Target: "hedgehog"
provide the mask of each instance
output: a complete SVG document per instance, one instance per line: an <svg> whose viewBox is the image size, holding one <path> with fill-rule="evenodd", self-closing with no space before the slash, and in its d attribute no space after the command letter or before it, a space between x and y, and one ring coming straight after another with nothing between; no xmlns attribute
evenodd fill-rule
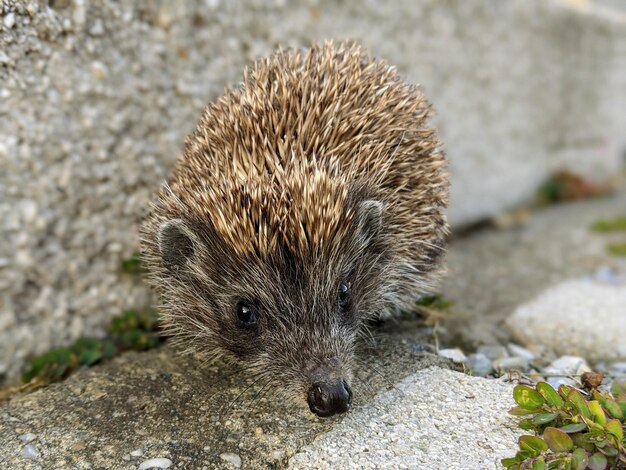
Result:
<svg viewBox="0 0 626 470"><path fill-rule="evenodd" d="M194 133L188 136L170 177L155 198L141 229L142 251L149 274L149 281L160 295L164 329L188 350L236 361L259 376L285 397L306 401L311 411L322 418L347 411L351 407L355 345L371 323L411 308L440 275L448 230L445 214L448 191L447 162L436 130L428 124L432 108L418 87L404 82L393 65L372 57L357 44L328 42L305 49L283 49L247 68L240 86L227 89L222 97L208 104Z"/></svg>

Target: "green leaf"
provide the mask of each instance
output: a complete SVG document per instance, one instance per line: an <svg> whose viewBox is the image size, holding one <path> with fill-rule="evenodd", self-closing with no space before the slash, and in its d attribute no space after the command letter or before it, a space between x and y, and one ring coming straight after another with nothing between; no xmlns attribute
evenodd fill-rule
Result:
<svg viewBox="0 0 626 470"><path fill-rule="evenodd" d="M530 430L534 430L537 426L533 423L533 419L532 418L528 418L520 421L518 425L521 429L529 431Z"/></svg>
<svg viewBox="0 0 626 470"><path fill-rule="evenodd" d="M30 369L22 375L23 382L30 382L34 377L38 377L46 381L53 380L57 380L63 376L67 370L67 367L72 361L74 353L68 348L55 349L36 357L32 360Z"/></svg>
<svg viewBox="0 0 626 470"><path fill-rule="evenodd" d="M572 438L576 446L582 448L588 452L593 452L596 448L596 436L590 432L585 433L580 433L572 434Z"/></svg>
<svg viewBox="0 0 626 470"><path fill-rule="evenodd" d="M535 390L525 385L517 385L514 389L513 395L514 399L518 404L521 407L528 410L539 410L545 403L545 401L541 394Z"/></svg>
<svg viewBox="0 0 626 470"><path fill-rule="evenodd" d="M545 441L549 447L553 452L566 452L570 450L573 446L573 442L569 435L562 431L556 428L552 427L547 427L544 431L543 437Z"/></svg>
<svg viewBox="0 0 626 470"><path fill-rule="evenodd" d="M607 419L603 409L600 403L596 400L590 400L587 404L593 420L597 423L603 426L606 424Z"/></svg>
<svg viewBox="0 0 626 470"><path fill-rule="evenodd" d="M621 394L617 396L616 401L622 410L625 416L626 414L626 394Z"/></svg>
<svg viewBox="0 0 626 470"><path fill-rule="evenodd" d="M528 451L532 457L538 456L544 451L548 449L547 443L542 439L538 437L527 435L523 435L518 439L520 449L524 451Z"/></svg>
<svg viewBox="0 0 626 470"><path fill-rule="evenodd" d="M567 402L574 406L574 407L583 417L588 418L592 417L591 413L584 397L575 389L571 389L567 396Z"/></svg>
<svg viewBox="0 0 626 470"><path fill-rule="evenodd" d="M48 378L49 380L56 381L61 379L71 372L73 368L68 364L51 364L45 369L44 377Z"/></svg>
<svg viewBox="0 0 626 470"><path fill-rule="evenodd" d="M108 359L112 358L116 355L118 354L118 350L114 343L108 340L104 342L102 349L102 353L103 359Z"/></svg>
<svg viewBox="0 0 626 470"><path fill-rule="evenodd" d="M439 294L430 295L422 296L415 304L419 307L428 307L440 310L444 310L452 306L452 302L448 300L443 298L443 296Z"/></svg>
<svg viewBox="0 0 626 470"><path fill-rule="evenodd" d="M515 468L514 466L518 464L519 462L520 461L516 458L514 457L512 458L505 458L501 460L501 464L506 468L508 469L511 468Z"/></svg>
<svg viewBox="0 0 626 470"><path fill-rule="evenodd" d="M588 456L584 449L580 448L576 448L572 454L572 470L586 470L588 463Z"/></svg>
<svg viewBox="0 0 626 470"><path fill-rule="evenodd" d="M604 470L608 467L608 462L605 456L601 452L597 452L591 456L588 461L588 468L591 470Z"/></svg>
<svg viewBox="0 0 626 470"><path fill-rule="evenodd" d="M589 429L593 434L600 435L604 434L604 426L600 424L593 421L593 418L587 418L583 417L582 419L584 420L587 425Z"/></svg>
<svg viewBox="0 0 626 470"><path fill-rule="evenodd" d="M621 443L624 439L624 430L621 422L617 419L612 419L606 423L605 427L606 431L617 439L617 443Z"/></svg>
<svg viewBox="0 0 626 470"><path fill-rule="evenodd" d="M91 365L97 362L102 358L102 354L100 350L85 350L79 353L79 361L81 365Z"/></svg>
<svg viewBox="0 0 626 470"><path fill-rule="evenodd" d="M137 275L135 274L140 274L145 271L142 264L141 253L136 251L132 256L128 258L121 261L121 269L123 273Z"/></svg>
<svg viewBox="0 0 626 470"><path fill-rule="evenodd" d="M101 340L93 338L79 338L73 343L72 350L75 352L80 352L86 350L94 350L98 349L101 345Z"/></svg>
<svg viewBox="0 0 626 470"><path fill-rule="evenodd" d="M601 453L608 457L614 457L618 455L618 450L614 447L610 446L606 446L599 449Z"/></svg>
<svg viewBox="0 0 626 470"><path fill-rule="evenodd" d="M508 413L514 416L522 416L531 415L535 414L538 410L529 410L519 406L512 408L511 408Z"/></svg>
<svg viewBox="0 0 626 470"><path fill-rule="evenodd" d="M607 245L608 252L609 251L612 255L619 256L626 256L626 243L611 243Z"/></svg>
<svg viewBox="0 0 626 470"><path fill-rule="evenodd" d="M531 468L531 470L545 470L546 468L546 464L544 459L543 458L539 458L533 462Z"/></svg>
<svg viewBox="0 0 626 470"><path fill-rule="evenodd" d="M626 230L626 216L622 216L611 219L607 219L599 220L591 226L592 230L599 232L621 231Z"/></svg>
<svg viewBox="0 0 626 470"><path fill-rule="evenodd" d="M622 394L626 394L626 381L615 380L613 383L612 388L612 393L614 397L617 397Z"/></svg>
<svg viewBox="0 0 626 470"><path fill-rule="evenodd" d="M563 426L559 428L562 431L569 434L576 433L584 430L587 429L587 425L583 422L584 423L574 423Z"/></svg>
<svg viewBox="0 0 626 470"><path fill-rule="evenodd" d="M566 399L569 393L572 389L571 387L564 384L561 384L558 389L558 392L560 396L564 399Z"/></svg>
<svg viewBox="0 0 626 470"><path fill-rule="evenodd" d="M539 382L536 386L537 391L542 395L548 405L558 407L560 408L564 403L563 399L554 389L549 383L545 382Z"/></svg>
<svg viewBox="0 0 626 470"><path fill-rule="evenodd" d="M620 420L624 419L625 414L624 412L616 401L612 399L607 399L603 405L613 418L620 419Z"/></svg>
<svg viewBox="0 0 626 470"><path fill-rule="evenodd" d="M597 391L595 391L593 396L602 406L613 418L621 419L624 417L624 413L617 402L608 394L603 394Z"/></svg>
<svg viewBox="0 0 626 470"><path fill-rule="evenodd" d="M555 420L558 416L559 418L559 413L543 413L535 415L532 419L533 423L537 425L540 425L548 423Z"/></svg>

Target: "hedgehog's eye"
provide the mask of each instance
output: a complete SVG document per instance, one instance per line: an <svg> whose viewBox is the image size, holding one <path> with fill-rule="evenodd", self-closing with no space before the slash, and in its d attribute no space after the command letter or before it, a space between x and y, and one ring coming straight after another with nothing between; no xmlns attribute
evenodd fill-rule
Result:
<svg viewBox="0 0 626 470"><path fill-rule="evenodd" d="M247 328L252 327L256 324L257 318L256 309L251 304L242 301L237 304L237 316L240 326Z"/></svg>
<svg viewBox="0 0 626 470"><path fill-rule="evenodd" d="M341 283L338 290L338 303L339 307L343 310L347 310L349 303L349 284Z"/></svg>

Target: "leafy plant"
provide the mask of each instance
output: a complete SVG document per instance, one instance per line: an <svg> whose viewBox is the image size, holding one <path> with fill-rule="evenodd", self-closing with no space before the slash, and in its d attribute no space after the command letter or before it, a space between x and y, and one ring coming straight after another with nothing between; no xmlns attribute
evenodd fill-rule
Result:
<svg viewBox="0 0 626 470"><path fill-rule="evenodd" d="M537 194L539 203L545 205L568 201L581 200L604 195L610 193L613 188L609 183L596 183L586 179L584 177L569 170L561 170L551 175L538 189Z"/></svg>
<svg viewBox="0 0 626 470"><path fill-rule="evenodd" d="M557 391L546 382L540 382L534 388L524 385L516 386L513 393L517 406L510 410L511 415L524 416L519 425L523 430L534 431L535 435L524 435L519 438L519 450L515 456L501 460L503 466L508 469L518 469L541 470L545 469L584 470L626 469L626 383L615 382L612 393L595 390L584 394L572 387L561 385Z"/></svg>
<svg viewBox="0 0 626 470"><path fill-rule="evenodd" d="M621 216L613 219L605 219L596 221L591 227L594 231L603 233L607 232L626 231L626 216ZM622 242L620 243L608 243L607 248L608 252L617 256L626 256L626 243Z"/></svg>
<svg viewBox="0 0 626 470"><path fill-rule="evenodd" d="M422 296L416 303L416 311L418 315L426 324L435 325L438 321L447 316L447 310L452 306L452 302L446 299L439 294ZM412 314L408 311L403 313L408 318L410 318Z"/></svg>
<svg viewBox="0 0 626 470"><path fill-rule="evenodd" d="M604 219L596 221L592 226L592 231L601 232L626 231L626 216L623 216L612 219Z"/></svg>
<svg viewBox="0 0 626 470"><path fill-rule="evenodd" d="M440 294L429 295L423 296L417 301L416 305L418 309L426 309L443 310L447 309L452 306L452 302L446 299Z"/></svg>
<svg viewBox="0 0 626 470"><path fill-rule="evenodd" d="M29 382L35 378L44 384L62 380L82 366L89 366L111 358L126 350L145 350L155 347L162 342L163 338L158 328L158 313L152 309L145 309L140 311L128 310L121 315L113 318L109 327L109 336L103 339L89 338L79 338L71 346L52 350L33 359L29 368L22 376L23 382Z"/></svg>
<svg viewBox="0 0 626 470"><path fill-rule="evenodd" d="M124 349L145 350L150 349L158 345L161 341L162 337L158 328L158 314L156 310L147 308L139 311L133 310L127 310L120 316L114 317L111 322L109 329L110 335L118 346L118 348Z"/></svg>
<svg viewBox="0 0 626 470"><path fill-rule="evenodd" d="M619 256L626 256L626 243L612 243L607 246L608 251L612 254Z"/></svg>
<svg viewBox="0 0 626 470"><path fill-rule="evenodd" d="M125 259L121 261L121 271L126 274L135 275L141 274L145 272L145 268L142 261L141 252L134 252L131 257Z"/></svg>

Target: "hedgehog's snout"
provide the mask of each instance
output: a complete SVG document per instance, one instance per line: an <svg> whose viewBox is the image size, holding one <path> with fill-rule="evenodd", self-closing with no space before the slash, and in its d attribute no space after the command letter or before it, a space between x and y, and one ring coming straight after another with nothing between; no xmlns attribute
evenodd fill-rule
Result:
<svg viewBox="0 0 626 470"><path fill-rule="evenodd" d="M327 417L335 414L347 412L352 402L352 392L351 388L344 379L340 378L339 380L333 383L317 383L312 385L308 393L307 399L310 410L319 417Z"/></svg>

